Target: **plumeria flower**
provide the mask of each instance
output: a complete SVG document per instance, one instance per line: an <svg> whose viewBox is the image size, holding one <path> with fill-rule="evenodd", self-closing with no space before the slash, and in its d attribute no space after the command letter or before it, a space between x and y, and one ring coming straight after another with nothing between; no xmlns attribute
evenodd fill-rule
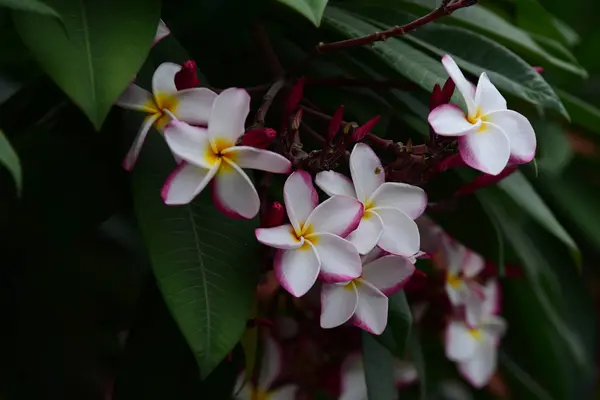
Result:
<svg viewBox="0 0 600 400"><path fill-rule="evenodd" d="M160 133L170 120L178 120L197 125L206 125L211 112L212 105L218 94L206 88L194 88L178 91L175 84L175 75L183 68L176 64L167 62L160 65L154 73L152 81L152 93L149 92L133 83L125 91L118 100L116 104L124 108L142 112L147 114L123 163L124 168L129 171L133 168L149 130L154 125Z"/></svg>
<svg viewBox="0 0 600 400"><path fill-rule="evenodd" d="M417 226L413 220L422 214L427 204L427 198L425 192L420 188L403 183L385 182L385 174L380 160L371 148L365 144L359 143L354 146L350 159L350 169L352 180L339 173L332 171L324 171L317 174L315 184L330 196L337 195L345 195L358 199L364 206L364 213L357 229L348 236L348 240L354 244L361 254L366 254L377 245L387 252L398 255L411 256L419 250L419 234Z"/></svg>
<svg viewBox="0 0 600 400"><path fill-rule="evenodd" d="M484 294L482 286L473 280L484 269L485 263L484 259L478 254L468 249L460 243L451 238L445 234L442 238L442 247L447 270L446 273L446 291L453 306L465 306L467 324L476 325L474 319Z"/></svg>
<svg viewBox="0 0 600 400"><path fill-rule="evenodd" d="M237 400L294 400L299 387L295 385L287 385L276 388L272 388L273 383L277 379L281 372L282 366L282 356L280 347L271 336L266 336L264 342L264 348L257 384L255 385L250 382L245 383L245 372L243 371L238 377L234 390L234 398Z"/></svg>
<svg viewBox="0 0 600 400"><path fill-rule="evenodd" d="M358 353L354 353L347 357L342 364L341 373L341 392L339 400L367 400L367 388L363 360L362 356ZM394 359L394 369L393 373L395 386L398 388L412 384L418 380L417 370L412 363L405 361Z"/></svg>
<svg viewBox="0 0 600 400"><path fill-rule="evenodd" d="M428 120L434 131L439 135L458 137L460 154L465 163L473 168L492 175L496 175L502 171L509 161L516 163L523 163L531 161L534 157L536 149L536 140L535 133L529 121L522 115L512 110L508 110L506 100L490 81L485 72L481 74L476 88L466 79L455 62L448 54L442 58L442 63L450 77L454 81L466 104L468 112L466 114L456 105L446 104L436 107L429 115Z"/></svg>
<svg viewBox="0 0 600 400"><path fill-rule="evenodd" d="M241 168L248 168L277 173L289 173L292 164L285 157L270 151L247 146L235 146L236 141L244 132L245 121L249 111L250 97L244 89L229 88L223 91L214 100L207 129L192 126L184 122L173 120L164 130L166 140L172 152L185 161L168 177L162 191L162 196L166 205L188 204L212 181L213 200L220 210L230 216L251 219L258 213L260 204L259 196L252 182Z"/></svg>
<svg viewBox="0 0 600 400"><path fill-rule="evenodd" d="M347 196L334 196L318 205L318 195L312 183L311 177L306 171L296 171L289 176L284 185L284 197L287 214L291 223L272 228L260 228L255 231L257 240L265 245L279 249L275 255L274 269L281 286L296 297L304 296L314 284L319 275L327 282L347 282L360 276L362 271L360 256L353 244L343 238L356 229L363 214L363 205L355 199Z"/></svg>
<svg viewBox="0 0 600 400"><path fill-rule="evenodd" d="M339 326L348 321L361 328L371 333L378 335L382 333L387 325L388 309L388 296L400 290L408 281L416 269L410 259L401 256L391 255L384 255L380 249L376 248L371 253L362 257L363 265L362 275L348 282L324 284L321 293L321 314L320 323L322 328L331 328Z"/></svg>
<svg viewBox="0 0 600 400"><path fill-rule="evenodd" d="M484 298L481 302L480 312L478 313L475 327L471 327L462 321L451 321L446 330L446 354L449 359L458 362L459 371L472 385L478 388L485 386L492 376L497 367L497 349L500 340L506 329L506 323L504 319L498 316L499 310L499 299L500 293L498 283L492 279L484 288Z"/></svg>
<svg viewBox="0 0 600 400"><path fill-rule="evenodd" d="M153 44L155 44L170 34L170 30L169 29L162 19L160 19L159 22L155 36Z"/></svg>

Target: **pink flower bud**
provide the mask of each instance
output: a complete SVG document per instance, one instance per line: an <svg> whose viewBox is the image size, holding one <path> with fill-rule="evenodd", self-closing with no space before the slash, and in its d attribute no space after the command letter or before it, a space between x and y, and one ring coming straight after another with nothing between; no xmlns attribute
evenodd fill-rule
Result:
<svg viewBox="0 0 600 400"><path fill-rule="evenodd" d="M295 84L292 89L287 101L285 109L287 115L291 115L293 111L297 108L303 96L303 91L305 83L305 78L301 77Z"/></svg>
<svg viewBox="0 0 600 400"><path fill-rule="evenodd" d="M533 66L532 68L539 73L540 73L540 74L544 72L544 69L542 67L538 66Z"/></svg>
<svg viewBox="0 0 600 400"><path fill-rule="evenodd" d="M515 172L518 166L507 166L504 170L497 175L482 174L476 177L473 181L466 184L461 187L456 191L455 195L458 196L471 194L477 190L494 184L500 181Z"/></svg>
<svg viewBox="0 0 600 400"><path fill-rule="evenodd" d="M430 97L429 105L430 111L431 111L437 107L442 104L442 92L441 88L439 84L435 84L432 93Z"/></svg>
<svg viewBox="0 0 600 400"><path fill-rule="evenodd" d="M330 144L332 142L338 132L341 125L343 119L343 115L344 107L342 104L335 112L332 117L329 123L327 131L327 140Z"/></svg>
<svg viewBox="0 0 600 400"><path fill-rule="evenodd" d="M376 116L361 126L355 129L352 135L350 142L352 143L357 142L363 139L366 135L366 134L370 132L378 122L380 120L380 116Z"/></svg>
<svg viewBox="0 0 600 400"><path fill-rule="evenodd" d="M196 63L192 60L189 60L183 63L182 69L175 75L175 83L177 90L182 90L196 87L201 84L197 75Z"/></svg>
<svg viewBox="0 0 600 400"><path fill-rule="evenodd" d="M277 135L276 131L270 128L258 128L246 132L241 138L241 145L245 146L249 146L261 149L265 149L270 146L275 139Z"/></svg>
<svg viewBox="0 0 600 400"><path fill-rule="evenodd" d="M279 202L275 201L270 206L266 213L264 213L261 219L261 227L268 228L279 226L283 224L285 214L285 210L283 205Z"/></svg>
<svg viewBox="0 0 600 400"><path fill-rule="evenodd" d="M455 85L454 81L450 78L448 78L445 83L442 89L442 97L441 99L442 103L440 104L445 104L449 103L455 90Z"/></svg>

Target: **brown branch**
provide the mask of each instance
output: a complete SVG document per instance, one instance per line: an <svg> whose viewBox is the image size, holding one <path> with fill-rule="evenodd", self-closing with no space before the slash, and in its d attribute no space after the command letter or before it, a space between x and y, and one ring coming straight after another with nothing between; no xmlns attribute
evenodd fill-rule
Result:
<svg viewBox="0 0 600 400"><path fill-rule="evenodd" d="M267 92L263 97L261 105L258 110L255 116L253 126L249 129L254 129L264 127L266 115L279 91L282 89L285 83L285 79L279 79L273 83Z"/></svg>
<svg viewBox="0 0 600 400"><path fill-rule="evenodd" d="M360 79L340 77L331 77L329 78L306 78L305 84L315 86L335 86L356 87L379 88L388 89L392 88L402 90L408 90L416 88L418 86L413 83L404 83L391 80L385 80L381 81L366 79Z"/></svg>

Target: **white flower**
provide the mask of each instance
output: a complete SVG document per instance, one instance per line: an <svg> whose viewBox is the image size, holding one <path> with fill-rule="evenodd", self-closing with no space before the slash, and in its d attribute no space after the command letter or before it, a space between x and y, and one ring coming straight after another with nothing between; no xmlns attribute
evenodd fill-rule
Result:
<svg viewBox="0 0 600 400"><path fill-rule="evenodd" d="M323 285L321 295L321 314L320 323L322 328L331 328L336 327L350 320L353 324L373 334L379 335L383 332L387 324L388 312L388 296L400 290L408 281L414 272L415 268L412 261L402 256L384 255L382 251L377 248L362 258L363 266L363 271L361 276L349 282L327 284Z"/></svg>
<svg viewBox="0 0 600 400"><path fill-rule="evenodd" d="M152 93L132 83L115 103L124 108L143 112L147 114L128 153L123 161L123 165L126 170L131 170L136 162L143 144L151 126L154 125L159 132L174 118L192 124L207 125L213 103L218 94L206 88L195 88L178 91L175 85L175 74L181 70L182 66L172 63L163 63L155 71L152 81Z"/></svg>
<svg viewBox="0 0 600 400"><path fill-rule="evenodd" d="M476 88L466 79L455 62L448 54L442 58L443 65L464 99L468 110L467 115L458 107L451 104L440 105L429 114L428 120L433 129L437 134L447 136L458 136L460 155L466 164L487 174L496 175L504 169L509 161L516 163L523 163L531 161L534 157L536 149L536 140L535 133L529 121L522 115L512 110L508 110L506 100L489 80L485 72L481 74Z"/></svg>
<svg viewBox="0 0 600 400"><path fill-rule="evenodd" d="M356 353L347 357L342 364L341 373L341 392L339 400L367 400L367 388L363 360L360 354ZM414 365L410 362L394 359L394 369L393 373L395 386L398 388L416 382L418 379L417 371Z"/></svg>
<svg viewBox="0 0 600 400"><path fill-rule="evenodd" d="M260 204L259 197L253 184L242 168L256 169L276 173L289 173L292 164L284 157L271 151L245 146L235 146L236 141L244 132L244 124L249 111L250 97L244 89L229 88L221 92L214 101L207 129L194 127L180 121L171 121L164 131L165 138L172 152L184 161L168 178L162 190L162 195L166 204L186 204L193 200L205 187L212 180L213 201L220 210L230 216L251 219L258 213Z"/></svg>
<svg viewBox="0 0 600 400"><path fill-rule="evenodd" d="M398 255L411 256L419 250L419 234L417 226L413 220L422 214L426 206L427 200L425 192L417 187L402 183L385 182L385 174L380 160L370 147L362 143L357 143L350 156L350 169L352 181L343 175L332 171L325 171L317 174L315 184L330 196L337 195L344 195L356 198L365 206L364 214L357 229L348 236L348 240L354 244L361 254L366 254L377 245L387 252Z"/></svg>
<svg viewBox="0 0 600 400"><path fill-rule="evenodd" d="M363 212L363 205L355 199L347 196L334 196L318 205L318 195L312 183L311 177L306 171L296 171L287 178L284 187L284 196L286 211L291 223L277 227L257 229L255 233L258 241L268 246L279 249L275 255L274 268L276 276L282 287L296 297L304 296L314 284L318 276L328 282L346 282L360 276L362 270L360 257L355 247L342 237L346 236L357 227Z"/></svg>
<svg viewBox="0 0 600 400"><path fill-rule="evenodd" d="M238 376L234 391L234 399L239 400L294 400L299 387L295 385L285 385L271 390L272 383L277 379L281 372L282 366L282 360L281 349L271 336L266 336L264 342L264 347L257 384L255 385L249 382L244 383L245 377L245 370Z"/></svg>
<svg viewBox="0 0 600 400"><path fill-rule="evenodd" d="M159 22L155 36L153 43L154 44L158 43L161 40L170 34L170 30L169 29L162 19L160 19Z"/></svg>
<svg viewBox="0 0 600 400"><path fill-rule="evenodd" d="M449 323L446 332L446 354L449 359L458 362L458 367L461 375L477 388L483 387L488 383L497 367L497 349L500 340L506 329L506 323L504 319L496 315L499 311L499 292L498 283L492 279L484 288L484 298L481 303L480 311L477 315L476 325L472 327L461 321L453 321Z"/></svg>

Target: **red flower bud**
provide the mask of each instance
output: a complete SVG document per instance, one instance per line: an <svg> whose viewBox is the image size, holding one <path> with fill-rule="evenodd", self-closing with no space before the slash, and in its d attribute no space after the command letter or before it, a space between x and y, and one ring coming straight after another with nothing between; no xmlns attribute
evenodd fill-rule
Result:
<svg viewBox="0 0 600 400"><path fill-rule="evenodd" d="M540 74L544 72L544 69L542 67L538 66L533 66L532 68L539 73L540 73Z"/></svg>
<svg viewBox="0 0 600 400"><path fill-rule="evenodd" d="M458 196L471 194L477 190L494 184L500 181L515 172L518 166L507 166L504 170L497 175L482 174L476 177L473 181L466 184L461 187L456 191L455 195Z"/></svg>
<svg viewBox="0 0 600 400"><path fill-rule="evenodd" d="M284 220L285 212L284 206L280 202L274 201L270 206L267 212L262 215L261 222L261 226L265 228L269 228L282 225Z"/></svg>
<svg viewBox="0 0 600 400"><path fill-rule="evenodd" d="M451 78L448 78L445 83L442 89L442 100L441 98L442 103L440 104L445 104L449 103L455 90L455 84Z"/></svg>
<svg viewBox="0 0 600 400"><path fill-rule="evenodd" d="M441 88L439 84L435 84L435 85L432 92L429 103L430 111L442 104L442 92Z"/></svg>
<svg viewBox="0 0 600 400"><path fill-rule="evenodd" d="M197 70L195 61L189 60L184 62L181 70L175 74L175 83L177 90L182 90L196 87L201 84L197 75Z"/></svg>
<svg viewBox="0 0 600 400"><path fill-rule="evenodd" d="M277 135L276 131L270 128L258 128L246 132L241 138L241 145L245 146L249 146L261 149L265 149L270 146L275 139Z"/></svg>
<svg viewBox="0 0 600 400"><path fill-rule="evenodd" d="M303 96L303 91L305 82L305 78L301 77L296 83L293 87L287 101L285 109L287 115L291 115L291 114L298 106Z"/></svg>
<svg viewBox="0 0 600 400"><path fill-rule="evenodd" d="M335 112L332 117L329 123L327 131L327 140L330 144L332 142L338 132L342 122L343 116L344 107L342 104Z"/></svg>
<svg viewBox="0 0 600 400"><path fill-rule="evenodd" d="M437 168L439 173L455 167L464 166L466 165L461 156L457 153L446 158L441 161Z"/></svg>
<svg viewBox="0 0 600 400"><path fill-rule="evenodd" d="M418 292L424 289L428 284L428 278L426 274L421 270L415 269L415 270L412 276L403 288L406 293L413 293Z"/></svg>
<svg viewBox="0 0 600 400"><path fill-rule="evenodd" d="M366 134L370 132L378 122L380 120L380 116L376 116L361 126L357 127L352 134L350 142L352 143L357 142L363 139L366 135Z"/></svg>

